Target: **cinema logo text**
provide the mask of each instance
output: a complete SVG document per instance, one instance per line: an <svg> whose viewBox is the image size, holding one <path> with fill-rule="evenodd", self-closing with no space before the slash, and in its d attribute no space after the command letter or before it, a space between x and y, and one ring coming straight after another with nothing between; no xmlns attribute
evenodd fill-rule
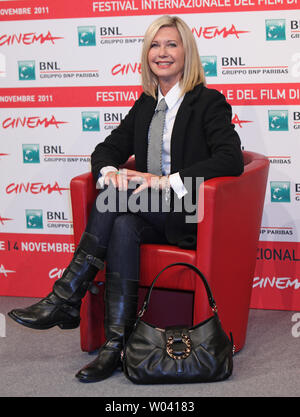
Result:
<svg viewBox="0 0 300 417"><path fill-rule="evenodd" d="M300 282L297 278L285 277L278 277L275 276L271 277L254 277L253 282L253 288L267 288L265 287L274 288L280 290L285 290L289 289L298 290L300 289Z"/></svg>
<svg viewBox="0 0 300 417"><path fill-rule="evenodd" d="M48 275L50 279L56 279L54 280L61 278L66 268L61 268L55 267L50 270Z"/></svg>
<svg viewBox="0 0 300 417"><path fill-rule="evenodd" d="M44 193L50 194L55 193L62 195L64 190L68 192L69 188L63 187L60 186L56 180L53 185L49 184L45 184L41 182L14 183L14 182L6 186L6 194L17 194L26 193L36 195Z"/></svg>
<svg viewBox="0 0 300 417"><path fill-rule="evenodd" d="M235 25L233 23L230 27L222 26L224 27L214 26L206 26L193 27L192 30L193 34L198 38L210 39L214 39L219 37L225 39L229 37L235 37L236 39L240 39L240 34L250 33L250 31L240 30L236 29Z"/></svg>
<svg viewBox="0 0 300 417"><path fill-rule="evenodd" d="M4 277L7 278L8 276L8 274L15 273L16 273L16 271L7 269L6 268L2 263L0 266L0 277Z"/></svg>
<svg viewBox="0 0 300 417"><path fill-rule="evenodd" d="M12 218L4 217L3 218L0 214L0 225L5 225L5 221L6 222L14 220Z"/></svg>
<svg viewBox="0 0 300 417"><path fill-rule="evenodd" d="M60 121L56 120L55 116L51 115L50 117L33 116L13 117L9 117L5 119L1 122L1 126L3 129L14 128L24 127L32 129L40 127L48 128L49 127L54 126L58 129L61 125L69 122L64 121Z"/></svg>
<svg viewBox="0 0 300 417"><path fill-rule="evenodd" d="M11 46L16 44L19 45L25 45L40 44L42 45L46 43L54 45L56 40L64 39L63 37L57 36L53 36L49 30L46 34L33 32L23 33L4 34L0 35L0 46Z"/></svg>
<svg viewBox="0 0 300 417"><path fill-rule="evenodd" d="M111 70L111 74L114 76L119 75L138 74L141 74L141 63L137 62L133 63L120 64L116 64Z"/></svg>
<svg viewBox="0 0 300 417"><path fill-rule="evenodd" d="M233 118L232 119L232 123L240 127L241 128L242 128L244 124L253 123L253 121L247 120L243 120L239 118L238 114L234 114Z"/></svg>

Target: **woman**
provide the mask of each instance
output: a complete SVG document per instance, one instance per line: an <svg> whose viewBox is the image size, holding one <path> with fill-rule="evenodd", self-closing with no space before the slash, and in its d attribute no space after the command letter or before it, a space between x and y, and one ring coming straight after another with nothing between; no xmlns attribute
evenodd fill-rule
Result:
<svg viewBox="0 0 300 417"><path fill-rule="evenodd" d="M221 93L206 88L204 75L193 34L186 24L178 17L163 16L152 22L145 35L142 56L142 80L143 92L119 127L102 143L98 145L92 155L92 171L96 181L104 188L92 210L87 227L71 262L60 280L56 280L52 292L38 303L25 309L14 310L8 314L18 322L31 328L44 329L57 325L63 328L74 328L79 326L81 301L99 269L103 269L105 259L106 263L105 317L106 343L101 347L97 358L77 373L78 379L83 382L100 381L110 376L120 364L121 352L135 321L136 316L139 273L139 247L141 243L168 243L191 248L195 245L196 223L186 223L186 209L174 210L175 199L182 201L196 195L196 179L201 177L205 180L216 176L239 175L243 172L243 162L239 138L231 122L231 108ZM118 203L125 194L127 203L133 195L145 196L150 205L153 191L159 195L159 210L141 210L137 212L130 209L128 204L126 213L120 209L102 210L101 197L107 190L114 191ZM135 155L136 170L118 169L131 155ZM170 202L169 210L163 209L165 198ZM186 178L192 178L191 187L186 186ZM138 182L135 188L131 188L132 181Z"/></svg>

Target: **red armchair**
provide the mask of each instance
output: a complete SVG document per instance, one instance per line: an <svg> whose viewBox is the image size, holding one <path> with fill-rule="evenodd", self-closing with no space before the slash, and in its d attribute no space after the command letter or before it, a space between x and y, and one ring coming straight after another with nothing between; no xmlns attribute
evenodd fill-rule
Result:
<svg viewBox="0 0 300 417"><path fill-rule="evenodd" d="M256 253L260 230L269 165L269 160L264 156L256 153L244 151L244 173L238 177L221 177L208 180L201 185L204 189L204 215L198 224L197 246L196 250L186 250L172 245L142 244L141 249L140 282L141 287L149 287L156 274L167 265L174 262L188 262L197 266L207 278L217 304L220 319L226 332L232 332L237 352L241 349L245 342L253 278L256 261ZM156 298L151 300L152 310L147 320L162 327L168 324L196 324L211 315L202 284L197 278L192 276L192 272L183 267L177 267L166 271L159 280ZM96 277L100 291L97 296L89 293L85 296L81 310L81 322L80 329L82 350L90 352L97 349L104 341L104 329L103 325L104 309L103 296L105 276L102 270ZM71 179L71 192L75 244L77 245L84 230L91 207L98 191L95 186L91 173L86 173ZM125 166L133 168L134 160Z"/></svg>

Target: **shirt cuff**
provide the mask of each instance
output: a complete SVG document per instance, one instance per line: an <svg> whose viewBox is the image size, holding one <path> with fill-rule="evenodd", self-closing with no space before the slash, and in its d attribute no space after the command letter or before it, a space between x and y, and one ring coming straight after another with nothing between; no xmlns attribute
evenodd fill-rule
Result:
<svg viewBox="0 0 300 417"><path fill-rule="evenodd" d="M99 176L97 181L96 186L97 189L101 189L104 188L104 182L106 174L110 172L117 171L119 170L116 167L112 166L104 166L100 171Z"/></svg>
<svg viewBox="0 0 300 417"><path fill-rule="evenodd" d="M176 194L179 199L180 199L185 196L188 192L185 187L183 183L179 174L180 173L176 173L169 175L170 186Z"/></svg>

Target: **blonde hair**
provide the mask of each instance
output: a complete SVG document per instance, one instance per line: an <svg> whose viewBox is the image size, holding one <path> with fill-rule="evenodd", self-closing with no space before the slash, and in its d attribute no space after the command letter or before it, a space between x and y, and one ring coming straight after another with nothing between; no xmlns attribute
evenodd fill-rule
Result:
<svg viewBox="0 0 300 417"><path fill-rule="evenodd" d="M204 70L199 55L197 45L192 32L188 26L183 20L176 16L164 15L155 20L148 28L145 34L141 60L141 68L142 86L145 93L156 98L157 93L158 79L156 75L151 71L148 60L148 55L152 42L158 31L163 27L175 27L178 31L180 35L185 53L183 77L180 82L182 95L191 90L197 85L201 83L206 84Z"/></svg>

